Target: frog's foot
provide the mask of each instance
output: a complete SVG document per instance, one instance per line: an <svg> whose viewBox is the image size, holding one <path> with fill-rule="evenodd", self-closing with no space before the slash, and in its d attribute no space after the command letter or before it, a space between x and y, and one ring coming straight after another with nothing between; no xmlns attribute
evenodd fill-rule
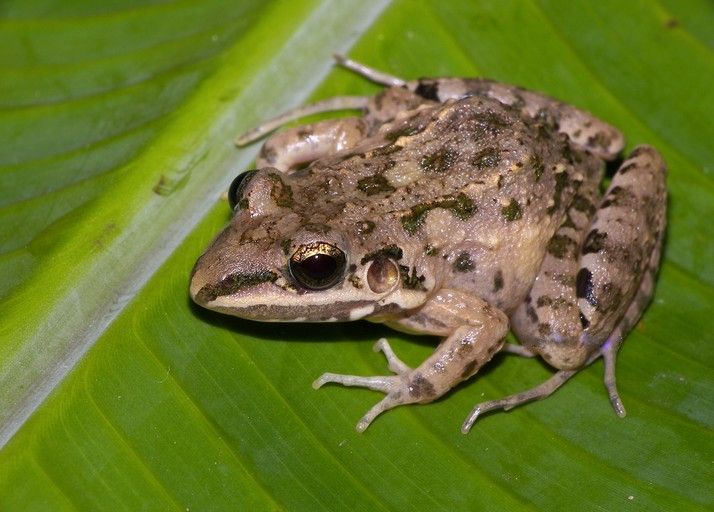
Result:
<svg viewBox="0 0 714 512"><path fill-rule="evenodd" d="M616 354L622 339L617 332L618 337L614 339L611 337L596 355L595 358L602 355L604 364L604 384L607 391L612 406L618 416L623 417L626 415L626 411L617 389L616 381L615 366Z"/></svg>
<svg viewBox="0 0 714 512"><path fill-rule="evenodd" d="M481 414L492 410L501 409L506 411L524 403L534 400L546 398L554 392L572 377L579 370L562 370L557 372L550 378L538 386L534 388L499 399L480 403L475 406L462 425L461 430L464 434L468 433L475 422Z"/></svg>
<svg viewBox="0 0 714 512"><path fill-rule="evenodd" d="M373 376L369 377L328 373L321 375L313 384L313 388L317 389L327 383L336 383L341 385L363 387L382 392L387 395L366 413L359 421L356 426L357 432L363 432L380 413L398 406L411 403L431 401L434 397L429 393L430 384L420 375L398 358L385 338L381 338L374 346L375 353L381 351L386 357L389 369L397 375L389 376Z"/></svg>
<svg viewBox="0 0 714 512"><path fill-rule="evenodd" d="M467 433L481 414L497 409L507 411L517 406L530 401L546 398L554 392L580 370L562 370L557 372L549 379L537 387L496 400L484 402L477 404L462 425L461 432ZM627 414L616 386L615 363L617 351L622 340L617 330L607 343L598 351L590 357L585 366L587 366L599 357L603 357L604 365L604 384L607 390L612 406L619 417L623 417ZM506 344L502 350L511 353L531 358L535 355L527 349L518 345Z"/></svg>

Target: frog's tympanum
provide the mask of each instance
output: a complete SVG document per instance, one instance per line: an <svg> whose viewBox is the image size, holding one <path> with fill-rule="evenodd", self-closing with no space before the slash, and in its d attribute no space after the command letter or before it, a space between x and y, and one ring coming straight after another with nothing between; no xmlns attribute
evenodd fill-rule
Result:
<svg viewBox="0 0 714 512"><path fill-rule="evenodd" d="M461 428L467 432L481 412L504 409L547 396L599 356L604 358L606 388L617 414L625 415L615 384L615 354L624 337L640 317L653 292L665 226L666 199L665 164L656 149L643 145L636 147L617 169L603 194L600 189L607 161L616 159L623 148L623 137L617 130L588 113L538 93L484 79L441 78L404 81L340 57L339 63L387 87L374 97L339 97L292 111L246 134L238 143L248 143L288 121L320 111L361 108L363 116L323 121L278 132L265 142L256 163L258 169L238 176L228 194L234 213L231 222L195 264L189 293L198 304L217 311L259 321L323 322L367 319L403 331L442 337L433 354L414 369L402 362L383 338L374 347L385 354L391 376L357 376L325 373L314 382L316 388L330 382L382 391L386 396L361 418L356 428L362 432L379 413L403 404L431 402L476 373L499 351L540 357L557 370L551 378L533 389L475 406ZM521 344L504 343L510 327Z"/></svg>

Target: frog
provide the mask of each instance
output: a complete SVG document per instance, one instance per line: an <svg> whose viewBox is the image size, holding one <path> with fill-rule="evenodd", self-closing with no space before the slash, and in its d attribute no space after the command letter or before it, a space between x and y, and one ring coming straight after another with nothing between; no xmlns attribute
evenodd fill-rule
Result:
<svg viewBox="0 0 714 512"><path fill-rule="evenodd" d="M604 385L616 414L626 415L616 384L616 355L626 335L637 323L653 295L666 226L666 164L658 151L649 145L637 145L625 158L623 133L588 112L538 92L484 78L425 78L405 80L338 55L338 64L383 87L376 95L335 97L288 111L236 139L241 147L262 138L283 125L312 114L342 110L359 111L359 115L326 119L277 131L265 139L253 170L238 175L228 191L232 220L196 262L190 280L190 297L202 307L246 319L273 322L336 322L366 319L403 332L439 338L434 352L415 368L402 361L383 337L373 347L384 355L390 373L376 377L324 372L312 385L317 389L328 383L372 389L384 395L356 424L362 433L378 415L399 405L432 403L478 372L500 352L540 359L553 369L550 377L536 386L508 396L475 404L460 427L466 434L481 415L547 397L598 358L604 359ZM606 184L606 163L622 162ZM510 330L518 343L506 341Z"/></svg>

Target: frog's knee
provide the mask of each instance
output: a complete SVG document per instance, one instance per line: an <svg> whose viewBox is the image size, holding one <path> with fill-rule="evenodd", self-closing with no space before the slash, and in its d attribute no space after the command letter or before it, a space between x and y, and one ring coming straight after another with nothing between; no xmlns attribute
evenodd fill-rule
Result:
<svg viewBox="0 0 714 512"><path fill-rule="evenodd" d="M574 369L582 367L589 356L590 351L588 346L582 342L582 331L576 323L555 315L544 315L532 329L519 332L519 341L531 351L539 355L542 359L555 368L563 370ZM543 310L538 312L542 314Z"/></svg>
<svg viewBox="0 0 714 512"><path fill-rule="evenodd" d="M585 365L590 356L591 352L587 347L575 341L571 342L560 342L550 339L539 343L535 350L549 365L560 370L569 370L581 368Z"/></svg>
<svg viewBox="0 0 714 512"><path fill-rule="evenodd" d="M527 300L514 314L511 319L512 326L521 344L544 359L549 365L562 370L573 369L582 367L589 356L590 352L589 344L583 343L582 335L583 330L578 318L577 307L575 303L562 297L550 302L546 301L544 297L540 297L536 302Z"/></svg>

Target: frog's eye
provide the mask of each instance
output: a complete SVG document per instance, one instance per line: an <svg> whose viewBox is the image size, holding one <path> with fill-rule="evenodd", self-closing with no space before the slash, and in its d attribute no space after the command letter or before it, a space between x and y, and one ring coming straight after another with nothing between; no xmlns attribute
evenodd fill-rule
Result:
<svg viewBox="0 0 714 512"><path fill-rule="evenodd" d="M343 277L346 264L345 254L338 248L326 242L315 242L300 246L290 259L289 268L292 277L303 287L312 290L320 290L328 288L336 284Z"/></svg>
<svg viewBox="0 0 714 512"><path fill-rule="evenodd" d="M231 210L235 210L241 199L246 186L250 179L257 171L255 170L249 170L237 176L232 182L229 188L228 196L229 203Z"/></svg>

